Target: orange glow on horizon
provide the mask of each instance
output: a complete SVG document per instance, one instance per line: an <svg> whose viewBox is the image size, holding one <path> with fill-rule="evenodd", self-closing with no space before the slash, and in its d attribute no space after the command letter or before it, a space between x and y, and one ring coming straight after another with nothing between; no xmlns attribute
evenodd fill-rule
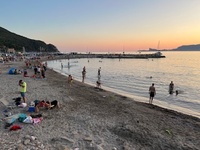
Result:
<svg viewBox="0 0 200 150"><path fill-rule="evenodd" d="M139 36L132 34L134 35L129 34L120 36L116 34L106 35L105 33L97 36L96 34L82 35L70 35L66 36L66 37L62 35L60 36L57 35L52 37L48 37L50 42L48 43L51 43L55 45L60 51L64 51L68 52L73 51L81 52L96 51L105 51L103 52L112 51L127 51L148 50L149 48L153 48L157 49L158 47L158 43L160 40L159 48L160 50L165 49L175 49L180 46L185 45L199 44L200 35L200 31L197 29L190 30L188 29L184 31L183 29L187 29L185 28L178 30L174 29L167 32L159 33L152 35L152 32L151 34L147 34L145 35L144 33Z"/></svg>

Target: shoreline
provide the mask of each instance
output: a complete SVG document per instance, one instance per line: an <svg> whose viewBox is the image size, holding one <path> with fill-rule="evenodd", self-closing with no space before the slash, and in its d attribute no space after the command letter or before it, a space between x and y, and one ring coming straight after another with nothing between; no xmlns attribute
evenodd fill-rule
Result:
<svg viewBox="0 0 200 150"><path fill-rule="evenodd" d="M169 112L173 114L176 114L185 116L186 118L190 118L190 117L194 119L195 120L199 120L200 122L200 118L196 116L194 116L190 114L188 114L181 112L171 109L164 107L163 107L160 105L155 104L153 103L152 105L147 102L138 100L134 99L134 97L138 97L139 96L132 95L132 98L130 94L128 97L128 95L120 93L117 93L118 90L114 91L111 91L114 89L109 90L109 88L107 87L99 89L95 87L96 86L89 83L85 83L87 82L82 83L80 80L76 80L76 78L74 81L83 86L85 85L86 87L93 88L100 91L106 92L111 94L122 98L123 99L127 99L133 101L133 102L141 105L148 106L148 104L150 108L152 107L156 107L156 109L163 110L167 112ZM53 69L51 70L53 71L59 75L66 77L67 80L67 76L64 75L59 72L58 72ZM140 97L141 99L144 97ZM154 100L158 101L155 99L154 99Z"/></svg>
<svg viewBox="0 0 200 150"><path fill-rule="evenodd" d="M149 149L199 149L200 145L199 141L200 133L200 119L195 117L146 103L137 102L132 99L125 96L104 90L100 90L94 87L75 80L73 81L71 87L67 82L67 77L50 69L47 70L46 75L47 79L39 79L25 78L20 75L8 75L6 65L1 65L2 74L0 74L1 79L0 82L1 85L7 85L4 87L0 86L1 94L10 102L12 102L12 98L19 96L17 85L20 78L26 81L28 87L27 94L28 102L38 99L40 100L45 99L52 100L57 99L61 104L61 109L45 110L41 110L44 120L37 125L21 124L24 128L21 130L9 132L1 123L1 139L0 146L13 148L21 146L24 149L31 148L35 149L38 147L36 143L24 144L24 139L26 135L31 135L37 137L37 141L40 143L39 146L43 145L45 150L64 149L72 149L79 148L79 150L95 149L99 150L118 149L116 150ZM12 113L22 112L27 113L27 109L15 108ZM12 63L10 66L25 65L21 62L16 65ZM29 69L28 72L30 76L34 71ZM6 141L14 141L10 144ZM1 111L6 108L1 107Z"/></svg>
<svg viewBox="0 0 200 150"><path fill-rule="evenodd" d="M159 107L171 110L176 111L180 113L182 113L186 115L188 115L199 118L200 120L200 114L196 114L198 113L187 108L185 108L171 104L166 104L168 103L159 100L155 98L154 97L153 104ZM149 104L148 103L149 99L148 98L139 96L133 95L124 91L119 90L117 89L111 88L104 86L103 85L103 89L109 92L112 92L120 95L125 96L134 100L135 101L145 103ZM65 76L69 75L67 73L63 73L58 69L54 69L50 68L54 71L64 76ZM84 84L86 84L90 86L95 87L95 85L91 83L87 82L84 82ZM81 80L75 79L77 81L81 82Z"/></svg>

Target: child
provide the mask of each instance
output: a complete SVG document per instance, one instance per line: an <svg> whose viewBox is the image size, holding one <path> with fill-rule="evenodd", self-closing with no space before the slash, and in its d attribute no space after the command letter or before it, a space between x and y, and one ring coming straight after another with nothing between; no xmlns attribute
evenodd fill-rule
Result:
<svg viewBox="0 0 200 150"><path fill-rule="evenodd" d="M96 82L96 84L97 88L101 88L101 83L98 79Z"/></svg>
<svg viewBox="0 0 200 150"><path fill-rule="evenodd" d="M71 75L69 75L68 78L68 82L70 85L70 87L73 80Z"/></svg>

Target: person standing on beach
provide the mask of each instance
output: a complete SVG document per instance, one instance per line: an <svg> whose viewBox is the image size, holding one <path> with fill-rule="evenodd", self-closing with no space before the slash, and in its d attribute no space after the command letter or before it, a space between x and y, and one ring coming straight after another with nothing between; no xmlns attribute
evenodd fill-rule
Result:
<svg viewBox="0 0 200 150"><path fill-rule="evenodd" d="M149 93L150 95L149 99L149 103L152 104L154 96L155 96L156 92L154 85L154 83L151 84L153 85L149 87Z"/></svg>
<svg viewBox="0 0 200 150"><path fill-rule="evenodd" d="M84 65L83 70L83 72L86 72L86 69Z"/></svg>
<svg viewBox="0 0 200 150"><path fill-rule="evenodd" d="M37 66L34 66L34 74L36 75L38 70Z"/></svg>
<svg viewBox="0 0 200 150"><path fill-rule="evenodd" d="M25 82L21 80L19 80L19 86L21 87L20 92L22 99L23 97L23 102L26 103L26 99L25 95L27 87L27 86L26 82Z"/></svg>
<svg viewBox="0 0 200 150"><path fill-rule="evenodd" d="M47 62L45 62L45 66L47 69Z"/></svg>
<svg viewBox="0 0 200 150"><path fill-rule="evenodd" d="M86 69L84 65L82 73L82 82L84 83L85 76L86 74Z"/></svg>
<svg viewBox="0 0 200 150"><path fill-rule="evenodd" d="M173 94L174 88L174 84L172 80L171 83L169 85L169 94Z"/></svg>
<svg viewBox="0 0 200 150"><path fill-rule="evenodd" d="M63 69L63 64L61 62L61 69Z"/></svg>
<svg viewBox="0 0 200 150"><path fill-rule="evenodd" d="M45 69L43 68L41 68L41 78L45 78Z"/></svg>

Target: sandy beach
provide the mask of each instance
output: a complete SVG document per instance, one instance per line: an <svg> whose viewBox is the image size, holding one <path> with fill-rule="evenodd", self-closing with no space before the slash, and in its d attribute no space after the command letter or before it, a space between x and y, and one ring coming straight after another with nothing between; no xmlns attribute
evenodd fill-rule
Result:
<svg viewBox="0 0 200 150"><path fill-rule="evenodd" d="M39 149L48 150L177 150L200 150L200 119L198 118L170 110L146 103L137 102L130 98L118 94L95 88L95 86L91 86L74 80L70 86L67 81L67 77L60 74L50 69L46 70L46 79L35 79L21 75L9 75L8 71L11 66L20 69L26 68L24 62L10 62L6 64L0 64L0 69L2 72L0 75L0 93L8 103L13 104L13 98L20 97L18 82L21 79L27 83L27 91L26 95L28 104L32 101L37 100L57 100L62 104L60 109L55 108L51 110L41 109L40 113L43 115L43 121L35 125L31 124L21 123L17 121L13 124L20 125L22 129L15 131L10 131L9 128L5 129L5 122L3 113L0 114L1 121L0 140L0 149L33 150ZM13 115L18 113L37 114L28 112L28 107L25 108L13 107L7 110ZM7 107L0 102L0 111L3 112ZM32 75L34 71L28 68L28 74Z"/></svg>

